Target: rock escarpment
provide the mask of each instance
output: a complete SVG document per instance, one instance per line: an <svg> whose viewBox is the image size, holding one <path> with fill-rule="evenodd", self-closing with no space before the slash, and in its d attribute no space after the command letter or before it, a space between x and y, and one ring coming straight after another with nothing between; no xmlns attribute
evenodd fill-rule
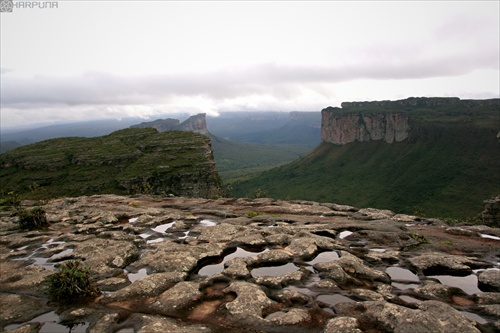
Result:
<svg viewBox="0 0 500 333"><path fill-rule="evenodd" d="M138 332L146 333L161 332L301 332L324 333L345 332L368 333L417 332L466 333L493 332L500 329L500 286L498 282L500 229L483 226L448 227L442 221L397 214L390 211L304 201L285 201L263 198L254 200L225 198L217 200L139 196L96 195L89 197L59 198L44 204L51 226L43 231L18 231L15 218L8 212L0 212L0 329L37 332L41 324L45 332L52 325L81 325L72 328L89 333ZM92 277L104 293L91 304L75 304L62 309L47 301L43 281L60 263L72 259L79 259L91 269Z"/></svg>
<svg viewBox="0 0 500 333"><path fill-rule="evenodd" d="M407 113L399 112L377 113L362 112L350 114L336 114L335 108L322 110L322 141L341 145L356 141L361 142L382 140L388 143L399 142L408 138L410 126L408 121L409 117Z"/></svg>
<svg viewBox="0 0 500 333"><path fill-rule="evenodd" d="M35 192L46 197L103 193L129 194L133 193L170 194L197 197L209 197L217 194L220 189L221 183L215 167L210 140L207 136L195 133L176 131L160 132L151 128L141 129L137 128L118 131L106 136L91 138L74 137L47 140L15 149L0 155L0 188L18 193Z"/></svg>
<svg viewBox="0 0 500 333"><path fill-rule="evenodd" d="M409 98L404 100L392 101L357 102L345 102L341 104L341 108L335 107L329 107L322 110L322 141L335 144L342 145L356 141L363 142L380 140L390 143L403 141L411 137L413 141L418 140L432 139L440 135L443 130L453 127L459 130L475 128L495 128L498 133L498 111L500 107L500 99L480 100L461 100L457 98Z"/></svg>

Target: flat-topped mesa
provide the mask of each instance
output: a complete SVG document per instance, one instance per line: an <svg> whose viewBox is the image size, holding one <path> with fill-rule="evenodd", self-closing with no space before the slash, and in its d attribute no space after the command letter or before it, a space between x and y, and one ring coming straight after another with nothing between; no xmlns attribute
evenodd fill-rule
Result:
<svg viewBox="0 0 500 333"><path fill-rule="evenodd" d="M399 142L408 139L415 141L440 135L441 128L453 128L462 130L466 128L487 129L496 128L495 135L498 131L498 113L500 106L500 99L476 100L461 100L457 98L411 98L394 101L353 102L343 102L340 107L329 107L322 110L322 122L321 133L323 142L341 145L357 141L362 142L383 140L388 143Z"/></svg>
<svg viewBox="0 0 500 333"><path fill-rule="evenodd" d="M177 130L198 133L206 135L208 132L205 112L197 115L192 116L183 122L181 124L179 120L170 118L164 119L158 119L154 121L148 122L144 122L140 124L129 126L132 128L155 128L157 131L162 132Z"/></svg>

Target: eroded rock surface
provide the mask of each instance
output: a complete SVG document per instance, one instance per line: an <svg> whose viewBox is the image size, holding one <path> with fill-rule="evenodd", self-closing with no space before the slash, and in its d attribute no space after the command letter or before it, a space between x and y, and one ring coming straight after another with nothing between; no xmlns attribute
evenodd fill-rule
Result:
<svg viewBox="0 0 500 333"><path fill-rule="evenodd" d="M39 332L48 322L42 314L54 311L55 321L65 325L79 324L88 332L236 332L260 331L267 332L356 332L492 332L500 327L499 266L500 250L499 229L485 226L448 227L442 221L395 214L390 211L302 201L287 201L268 199L192 199L177 197L164 198L144 196L97 195L88 197L54 199L44 206L51 224L47 230L26 232L17 229L16 218L7 212L0 212L0 330L20 332ZM89 304L75 304L63 309L48 301L43 278L53 273L60 263L72 259L79 259L90 268L92 277L104 293Z"/></svg>

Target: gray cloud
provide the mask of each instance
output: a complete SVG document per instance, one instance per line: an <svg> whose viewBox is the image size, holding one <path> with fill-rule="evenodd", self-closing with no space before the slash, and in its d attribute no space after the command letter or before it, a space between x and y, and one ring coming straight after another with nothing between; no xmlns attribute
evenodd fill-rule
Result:
<svg viewBox="0 0 500 333"><path fill-rule="evenodd" d="M406 61L392 59L387 61L387 54L378 54L373 50L374 58L369 62L332 67L320 66L297 66L268 63L251 67L202 73L174 74L142 76L124 76L95 72L89 72L79 76L62 78L42 76L36 76L32 78L17 78L2 68L2 106L21 108L37 105L61 104L76 105L116 104L121 105L146 104L156 104L177 96L197 96L201 95L218 100L256 94L270 94L284 97L296 94L298 87L312 85L316 83L335 83L363 79L383 80L388 79L420 79L462 75L479 68L498 68L498 60L496 52L486 53L473 57L450 56L433 59L421 59L415 57Z"/></svg>

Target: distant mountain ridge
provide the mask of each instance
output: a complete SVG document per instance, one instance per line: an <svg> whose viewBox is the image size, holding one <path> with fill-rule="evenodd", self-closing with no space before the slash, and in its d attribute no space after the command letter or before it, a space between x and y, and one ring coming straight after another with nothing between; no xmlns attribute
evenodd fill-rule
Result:
<svg viewBox="0 0 500 333"><path fill-rule="evenodd" d="M176 130L192 132L202 134L208 134L208 130L206 120L206 113L202 113L190 117L186 120L181 123L178 119L174 119L170 118L166 119L158 119L154 121L148 122L143 122L139 124L130 126L130 128L154 128L160 132L163 132Z"/></svg>
<svg viewBox="0 0 500 333"><path fill-rule="evenodd" d="M364 207L386 208L397 212L412 214L417 212L431 216L464 218L477 215L482 209L484 201L500 194L500 144L499 140L500 120L500 99L480 100L461 100L457 98L410 98L402 101L387 101L342 103L342 108L327 108L322 111L322 143L302 158L287 165L270 170L250 179L232 184L235 196L252 196L256 190L275 198L287 198L340 203Z"/></svg>

